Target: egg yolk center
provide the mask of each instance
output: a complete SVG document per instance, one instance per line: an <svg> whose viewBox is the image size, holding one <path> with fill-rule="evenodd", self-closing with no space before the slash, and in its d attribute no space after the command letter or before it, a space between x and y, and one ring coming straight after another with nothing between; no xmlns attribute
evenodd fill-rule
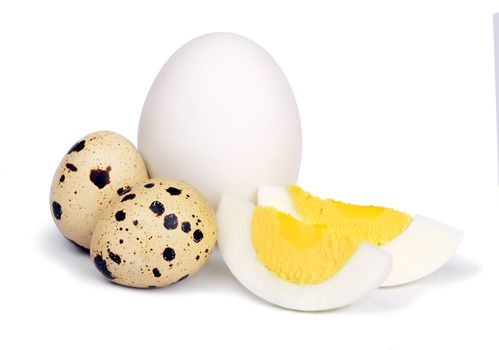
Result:
<svg viewBox="0 0 499 350"><path fill-rule="evenodd" d="M322 282L332 277L349 259L357 247L358 241L347 236L339 234L329 227L321 224L309 224L297 220L290 215L278 211L274 208L257 206L253 215L252 228L252 241L258 258L265 267L280 278L298 284L314 284Z"/></svg>
<svg viewBox="0 0 499 350"><path fill-rule="evenodd" d="M311 195L295 185L287 187L295 209L305 223L314 224L320 224L329 227L340 235L344 235L357 240L364 241L376 246L380 246L385 244L392 240L405 230L412 220L412 217L402 212L388 208L376 206L364 206L344 203L330 199L324 200Z"/></svg>

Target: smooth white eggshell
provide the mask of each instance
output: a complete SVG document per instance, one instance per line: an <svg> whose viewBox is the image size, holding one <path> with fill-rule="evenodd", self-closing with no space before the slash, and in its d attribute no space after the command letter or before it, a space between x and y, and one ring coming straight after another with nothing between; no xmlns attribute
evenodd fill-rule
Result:
<svg viewBox="0 0 499 350"><path fill-rule="evenodd" d="M149 92L142 111L138 136L138 148L144 158L151 176L177 178L187 181L200 190L208 199L213 206L217 205L223 192L254 201L257 187L261 184L285 185L295 183L299 172L302 142L299 115L294 97L287 79L272 57L257 44L239 35L227 33L212 33L197 38L184 45L168 60L157 76Z"/></svg>

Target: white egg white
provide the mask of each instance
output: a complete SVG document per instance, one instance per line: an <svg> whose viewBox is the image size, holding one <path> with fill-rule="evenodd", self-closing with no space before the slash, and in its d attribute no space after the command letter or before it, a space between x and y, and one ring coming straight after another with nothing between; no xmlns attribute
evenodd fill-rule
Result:
<svg viewBox="0 0 499 350"><path fill-rule="evenodd" d="M391 272L387 279L382 284L383 287L400 285L415 281L429 275L446 264L455 253L462 239L463 232L453 227L441 223L417 214L409 225L397 238L380 247L391 254L394 264Z"/></svg>
<svg viewBox="0 0 499 350"><path fill-rule="evenodd" d="M393 266L391 272L381 286L384 287L400 285L415 281L429 275L445 265L455 253L462 239L463 231L417 214L412 220L408 227L397 237L380 248L390 253L393 260ZM287 213L301 220L301 218L295 209L287 187L277 186L261 186L258 191L257 205L270 206Z"/></svg>
<svg viewBox="0 0 499 350"><path fill-rule="evenodd" d="M356 302L378 287L386 278L391 270L392 263L390 255L382 250L365 243L360 245L345 265L334 275L329 279L319 284L307 285L293 283L279 278L265 267L257 257L252 241L251 231L253 214L255 207L254 203L227 196L223 196L217 212L218 234L218 244L222 257L232 273L246 288L259 297L280 307L303 311L314 311L327 310L342 307Z"/></svg>

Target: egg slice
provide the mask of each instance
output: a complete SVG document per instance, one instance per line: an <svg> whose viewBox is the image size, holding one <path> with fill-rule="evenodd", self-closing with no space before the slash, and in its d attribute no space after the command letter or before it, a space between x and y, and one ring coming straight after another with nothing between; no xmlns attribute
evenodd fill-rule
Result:
<svg viewBox="0 0 499 350"><path fill-rule="evenodd" d="M413 217L396 210L377 206L363 206L343 203L333 200L323 200L308 193L295 185L287 187L271 186L261 186L258 191L258 205L272 206L306 223L321 224L335 229L339 234L375 245L390 253L393 260L393 269L381 286L395 286L411 282L427 276L440 268L450 259L457 249L464 233L457 229L420 215Z"/></svg>
<svg viewBox="0 0 499 350"><path fill-rule="evenodd" d="M218 244L222 257L233 274L244 286L256 295L269 302L285 308L304 311L315 311L333 309L351 304L359 300L375 289L386 279L391 269L391 259L390 254L374 246L337 235L334 231L325 225L304 223L287 214L270 207L256 206L251 202L224 195L217 210Z"/></svg>

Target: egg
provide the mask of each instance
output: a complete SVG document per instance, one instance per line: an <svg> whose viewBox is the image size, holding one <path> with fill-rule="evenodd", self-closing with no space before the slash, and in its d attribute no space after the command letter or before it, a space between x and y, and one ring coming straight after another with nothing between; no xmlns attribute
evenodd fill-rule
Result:
<svg viewBox="0 0 499 350"><path fill-rule="evenodd" d="M302 141L299 113L290 85L276 62L263 48L246 38L230 33L212 33L197 38L187 43L172 55L158 74L147 96L141 115L138 134L138 148L144 158L151 176L178 178L190 183L201 191L213 206L217 205L223 192L245 199L254 200L257 188L261 183L283 185L296 182L300 165Z"/></svg>
<svg viewBox="0 0 499 350"><path fill-rule="evenodd" d="M217 217L219 237L218 244L222 257L232 273L245 287L256 295L269 302L282 307L302 311L320 311L342 307L356 302L378 287L387 277L391 270L392 263L390 254L374 246L337 234L334 229L321 225L303 223L292 216L270 207L256 206L251 202L230 196L223 196L217 211Z"/></svg>
<svg viewBox="0 0 499 350"><path fill-rule="evenodd" d="M50 206L53 218L57 226L64 236L77 245L84 248L89 248L92 232L99 217L116 195L125 193L134 182L148 180L148 175L144 162L133 144L121 135L108 131L99 131L86 136L74 144L63 158L56 171L52 183L50 193Z"/></svg>
<svg viewBox="0 0 499 350"><path fill-rule="evenodd" d="M364 206L348 204L333 200L323 200L308 193L297 186L280 187L276 186L261 186L258 192L258 204L264 206L270 206L290 214L295 218L310 224L327 225L341 235L349 237L372 244L390 253L393 260L393 269L380 286L394 286L409 283L429 275L444 265L455 254L464 233L460 230L423 216L417 215L413 217L407 214L388 208L376 206Z"/></svg>
<svg viewBox="0 0 499 350"><path fill-rule="evenodd" d="M204 265L215 244L217 235L214 211L201 193L185 182L156 178L134 186L110 205L96 225L92 238L90 252L95 265L104 276L117 284L142 288L163 287L182 280L193 274Z"/></svg>

